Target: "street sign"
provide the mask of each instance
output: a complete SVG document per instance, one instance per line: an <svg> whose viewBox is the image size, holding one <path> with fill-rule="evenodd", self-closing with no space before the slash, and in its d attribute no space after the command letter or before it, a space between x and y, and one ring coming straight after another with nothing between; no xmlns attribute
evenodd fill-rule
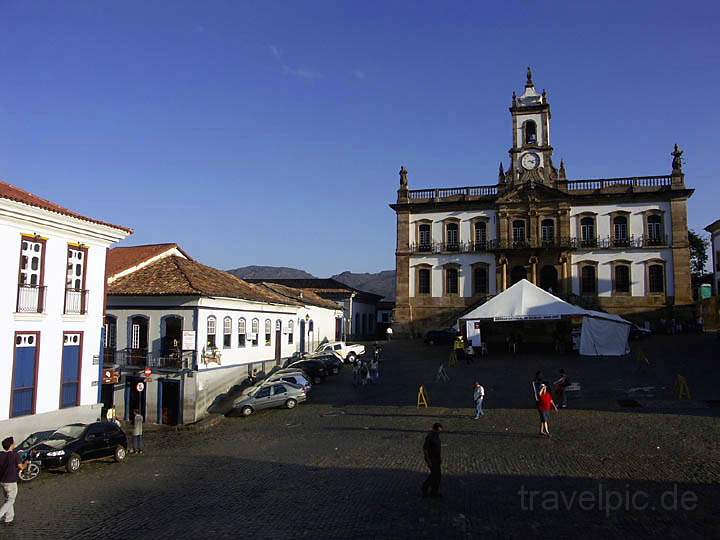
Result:
<svg viewBox="0 0 720 540"><path fill-rule="evenodd" d="M136 386L136 390L139 392L141 392L144 390L145 386L146 385L142 382L138 382Z"/></svg>
<svg viewBox="0 0 720 540"><path fill-rule="evenodd" d="M150 367L146 367L144 371L144 374L146 378L150 377L152 374L152 370Z"/></svg>
<svg viewBox="0 0 720 540"><path fill-rule="evenodd" d="M193 329L188 331L183 331L182 336L182 350L196 350L196 333Z"/></svg>
<svg viewBox="0 0 720 540"><path fill-rule="evenodd" d="M104 369L103 372L103 376L102 380L103 384L116 384L119 382L120 374L117 370L113 369Z"/></svg>

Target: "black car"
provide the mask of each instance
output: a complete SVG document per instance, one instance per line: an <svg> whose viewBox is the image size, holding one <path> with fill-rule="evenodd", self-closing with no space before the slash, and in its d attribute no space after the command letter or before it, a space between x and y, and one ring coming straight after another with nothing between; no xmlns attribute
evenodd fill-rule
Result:
<svg viewBox="0 0 720 540"><path fill-rule="evenodd" d="M303 372L307 373L312 382L318 384L328 375L328 371L323 361L313 359L307 359L299 361L290 364L285 367L301 369Z"/></svg>
<svg viewBox="0 0 720 540"><path fill-rule="evenodd" d="M30 452L33 447L48 439L54 432L54 430L35 432L30 435L15 447L15 451L23 462L28 461L27 467L20 472L19 476L22 481L27 482L31 481L37 477L41 471L41 465L39 461L30 459Z"/></svg>
<svg viewBox="0 0 720 540"><path fill-rule="evenodd" d="M430 345L449 344L453 343L458 334L457 330L449 329L445 329L441 330L433 330L429 331L425 334L424 341L425 343Z"/></svg>
<svg viewBox="0 0 720 540"><path fill-rule="evenodd" d="M32 447L29 453L30 459L40 461L43 468L55 468L64 467L68 472L73 473L78 471L82 461L100 458L111 457L117 462L123 461L126 457L128 444L126 434L113 422L96 422L91 424L70 424L57 430L46 440Z"/></svg>
<svg viewBox="0 0 720 540"><path fill-rule="evenodd" d="M342 368L344 364L341 358L335 354L329 353L317 353L312 355L307 358L309 360L318 360L322 362L325 366L328 373L334 375L339 373Z"/></svg>

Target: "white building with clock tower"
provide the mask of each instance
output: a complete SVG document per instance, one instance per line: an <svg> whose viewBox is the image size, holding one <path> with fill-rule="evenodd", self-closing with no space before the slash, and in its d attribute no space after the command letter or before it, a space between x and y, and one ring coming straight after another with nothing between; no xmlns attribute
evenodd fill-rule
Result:
<svg viewBox="0 0 720 540"><path fill-rule="evenodd" d="M554 165L551 138L551 110L546 91L537 92L529 67L524 90L519 96L513 91L511 103L512 140L507 171L501 162L497 183L475 186L410 189L407 169L401 168L397 201L390 205L397 214L397 241L396 252L397 286L394 325L399 332L416 332L439 327L523 278L575 303L641 319L681 316L692 303L687 232L687 200L694 191L686 187L682 164L682 150L674 146L671 174L590 179L568 179L564 162Z"/></svg>

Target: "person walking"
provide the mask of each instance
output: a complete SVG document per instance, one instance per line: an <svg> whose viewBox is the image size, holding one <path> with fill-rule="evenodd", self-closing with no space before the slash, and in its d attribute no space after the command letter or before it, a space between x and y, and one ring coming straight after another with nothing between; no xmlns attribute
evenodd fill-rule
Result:
<svg viewBox="0 0 720 540"><path fill-rule="evenodd" d="M355 362L352 366L352 376L353 386L357 388L359 386L360 382L360 373L359 362Z"/></svg>
<svg viewBox="0 0 720 540"><path fill-rule="evenodd" d="M546 385L542 384L540 388L538 403L538 410L540 417L540 435L550 437L548 426L550 413L553 408L557 411L558 409L554 402L551 394Z"/></svg>
<svg viewBox="0 0 720 540"><path fill-rule="evenodd" d="M474 360L474 356L475 352L474 347L470 344L469 343L465 349L465 354L466 364L470 365Z"/></svg>
<svg viewBox="0 0 720 540"><path fill-rule="evenodd" d="M430 470L430 474L422 485L422 493L423 497L431 496L432 497L441 497L440 491L441 477L441 442L439 434L442 430L442 426L439 422L432 425L432 430L426 436L423 447L424 459L426 464Z"/></svg>
<svg viewBox="0 0 720 540"><path fill-rule="evenodd" d="M362 387L366 387L367 381L369 377L369 371L367 366L365 362L361 362L360 373L360 382Z"/></svg>
<svg viewBox="0 0 720 540"><path fill-rule="evenodd" d="M462 335L458 335L455 340L453 345L456 357L458 361L462 361L464 354L464 347L465 349L464 341Z"/></svg>
<svg viewBox="0 0 720 540"><path fill-rule="evenodd" d="M569 380L566 374L564 369L560 369L559 372L560 377L553 383L554 387L554 391L555 395L561 403L562 408L567 408L567 395L565 391L566 387L569 386Z"/></svg>
<svg viewBox="0 0 720 540"><path fill-rule="evenodd" d="M475 384L473 397L475 405L475 419L479 419L480 416L484 416L483 408L482 408L484 396L484 388L480 383L476 381Z"/></svg>
<svg viewBox="0 0 720 540"><path fill-rule="evenodd" d="M14 504L17 496L18 490L19 473L27 467L27 462L21 462L19 455L15 450L15 440L11 437L7 437L2 442L2 446L3 450L0 454L0 486L3 492L5 500L0 509L0 521L6 526L10 526L14 525Z"/></svg>
<svg viewBox="0 0 720 540"><path fill-rule="evenodd" d="M134 412L133 425L133 448L132 452L142 454L144 450L143 431L143 425L144 419L139 410L136 409Z"/></svg>
<svg viewBox="0 0 720 540"><path fill-rule="evenodd" d="M377 357L376 357L371 360L370 367L370 374L372 382L377 383L379 380L379 361Z"/></svg>
<svg viewBox="0 0 720 540"><path fill-rule="evenodd" d="M393 332L392 327L388 326L388 327L386 330L386 337L387 341L391 341L393 334Z"/></svg>

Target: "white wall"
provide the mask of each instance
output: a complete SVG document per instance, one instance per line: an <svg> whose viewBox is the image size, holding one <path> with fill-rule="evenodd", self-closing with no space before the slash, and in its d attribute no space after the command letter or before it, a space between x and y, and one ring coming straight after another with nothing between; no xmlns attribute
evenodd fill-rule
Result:
<svg viewBox="0 0 720 540"><path fill-rule="evenodd" d="M376 334L377 327L375 322L377 314L376 304L366 303L358 301L354 298L352 305L352 335L353 339L374 338ZM367 321L364 329L362 322L364 315Z"/></svg>
<svg viewBox="0 0 720 540"><path fill-rule="evenodd" d="M713 266L711 270L714 276L713 285L713 290L716 295L720 295L720 230L718 232L711 234L711 245L712 251L710 259Z"/></svg>
<svg viewBox="0 0 720 540"><path fill-rule="evenodd" d="M472 226L472 219L479 217L483 217L488 218L487 236L487 240L495 239L497 230L496 215L496 211L491 209L484 209L475 211L436 212L412 214L410 217L410 230L409 232L410 244L417 243L416 232L416 223L419 221L432 220L432 236L433 242L443 242L443 221L448 218L455 218L461 220L460 227L460 242L469 242L474 240Z"/></svg>
<svg viewBox="0 0 720 540"><path fill-rule="evenodd" d="M80 406L63 409L61 414L55 414L46 428L57 427L60 418L65 422L86 420L87 412L78 409L91 407L98 402L99 365L93 363L93 357L100 354L100 342L103 317L105 259L107 246L128 235L119 230L0 199L0 249L6 256L0 268L2 284L0 296L0 435L5 434L10 407L15 332L40 332L35 395L36 415L59 410L60 399L63 332L83 332L83 342L81 358ZM46 288L44 313L16 313L18 274L21 240L23 234L47 238L44 259L44 284ZM64 315L64 309L68 243L81 243L88 248L85 287L89 292L86 315ZM24 433L21 420L25 418L36 428L44 423L36 418L19 417L11 421L14 436Z"/></svg>
<svg viewBox="0 0 720 540"><path fill-rule="evenodd" d="M496 281L495 277L496 267L495 256L491 253L473 253L471 254L413 255L410 260L409 293L411 297L415 296L416 286L416 265L431 265L432 288L431 292L433 297L441 297L443 293L443 266L449 263L460 264L459 278L459 289L464 297L472 297L472 265L479 262L488 264L489 284L489 294L496 294Z"/></svg>
<svg viewBox="0 0 720 540"><path fill-rule="evenodd" d="M580 231L578 231L577 215L586 212L596 213L596 236L603 238L611 236L610 213L617 211L630 211L628 236L640 236L645 235L643 213L649 210L661 210L664 214L664 233L667 238L671 238L672 224L670 202L661 202L652 203L635 203L629 202L618 205L595 205L573 206L570 213L570 237L580 237Z"/></svg>

